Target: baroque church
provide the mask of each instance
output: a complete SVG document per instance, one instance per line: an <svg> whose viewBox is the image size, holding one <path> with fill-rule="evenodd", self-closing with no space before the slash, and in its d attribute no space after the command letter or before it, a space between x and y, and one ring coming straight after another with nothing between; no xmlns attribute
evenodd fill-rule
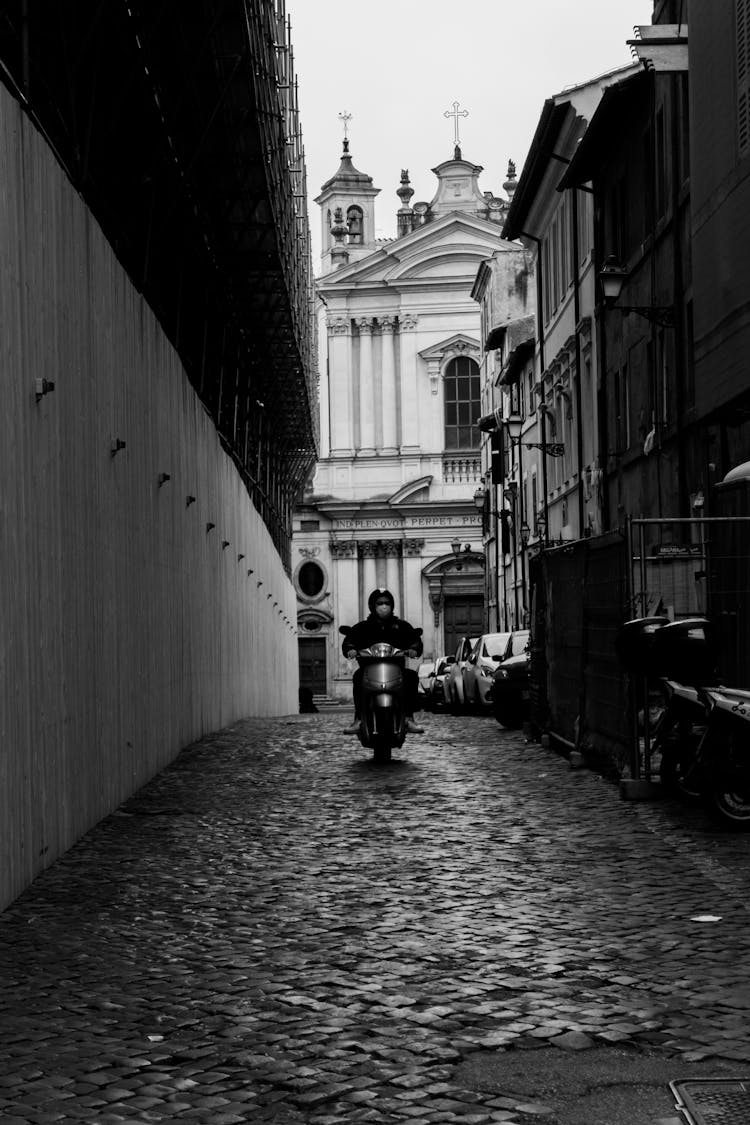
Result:
<svg viewBox="0 0 750 1125"><path fill-rule="evenodd" d="M318 278L320 367L321 457L295 514L292 563L297 598L301 686L319 695L350 699L352 668L342 655L338 627L367 617L367 596L377 585L393 592L397 614L423 629L424 661L455 650L459 636L483 632L485 593L481 516L473 500L482 479L480 460L480 312L471 292L481 263L498 251L519 249L500 235L515 185L515 167L510 163L504 198L479 190L481 167L463 158L457 137L452 157L432 169L437 181L431 202L414 202L407 170L400 173L395 239L375 239L375 200L379 192L371 177L355 168L346 135L339 167L317 195L322 231L321 269Z"/></svg>

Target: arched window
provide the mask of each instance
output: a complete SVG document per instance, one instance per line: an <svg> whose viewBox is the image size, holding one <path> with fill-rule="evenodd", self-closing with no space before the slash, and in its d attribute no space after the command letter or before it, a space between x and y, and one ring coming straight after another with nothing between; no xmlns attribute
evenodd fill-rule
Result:
<svg viewBox="0 0 750 1125"><path fill-rule="evenodd" d="M447 366L444 377L445 433L445 450L473 450L479 448L480 442L479 430L477 424L480 414L480 380L478 364L467 356L460 356L451 360Z"/></svg>
<svg viewBox="0 0 750 1125"><path fill-rule="evenodd" d="M359 206L353 205L347 209L347 218L348 240L349 244L362 244L363 240L363 211Z"/></svg>

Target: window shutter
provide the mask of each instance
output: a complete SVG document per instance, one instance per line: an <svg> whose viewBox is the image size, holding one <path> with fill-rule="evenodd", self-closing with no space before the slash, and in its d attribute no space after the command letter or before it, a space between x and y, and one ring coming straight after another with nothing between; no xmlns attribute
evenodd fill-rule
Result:
<svg viewBox="0 0 750 1125"><path fill-rule="evenodd" d="M750 150L750 0L736 0L736 52L737 74L737 130L739 155L744 157Z"/></svg>

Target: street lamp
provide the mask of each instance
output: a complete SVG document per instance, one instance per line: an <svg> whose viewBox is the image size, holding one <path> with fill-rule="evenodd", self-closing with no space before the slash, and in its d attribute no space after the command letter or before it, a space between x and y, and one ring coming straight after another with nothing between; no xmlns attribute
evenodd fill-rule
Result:
<svg viewBox="0 0 750 1125"><path fill-rule="evenodd" d="M546 542L547 523L544 514L540 512L537 516L536 523L536 534L545 546Z"/></svg>
<svg viewBox="0 0 750 1125"><path fill-rule="evenodd" d="M624 284L628 277L628 271L615 255L609 255L603 263L598 275L605 306L609 309L617 308L624 314L634 313L643 317L649 321L663 327L674 326L675 316L674 306L619 306L617 302L622 292Z"/></svg>
<svg viewBox="0 0 750 1125"><path fill-rule="evenodd" d="M485 487L479 486L475 491L473 495L473 500L475 508L480 512L484 511L487 493Z"/></svg>
<svg viewBox="0 0 750 1125"><path fill-rule="evenodd" d="M462 570L463 566L463 562L461 558L462 553L467 554L471 552L471 544L467 543L462 546L461 540L455 537L451 542L451 548L456 560L455 566L458 571Z"/></svg>
<svg viewBox="0 0 750 1125"><path fill-rule="evenodd" d="M528 546L530 538L530 526L524 521L520 528L520 536L523 549L525 550Z"/></svg>

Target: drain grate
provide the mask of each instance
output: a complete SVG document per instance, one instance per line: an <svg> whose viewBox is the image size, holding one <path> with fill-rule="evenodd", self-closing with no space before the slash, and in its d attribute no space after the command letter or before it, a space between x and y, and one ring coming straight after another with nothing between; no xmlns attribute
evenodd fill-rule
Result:
<svg viewBox="0 0 750 1125"><path fill-rule="evenodd" d="M677 1100L677 1107L690 1125L747 1125L750 1120L750 1078L720 1079L673 1081L669 1085Z"/></svg>

